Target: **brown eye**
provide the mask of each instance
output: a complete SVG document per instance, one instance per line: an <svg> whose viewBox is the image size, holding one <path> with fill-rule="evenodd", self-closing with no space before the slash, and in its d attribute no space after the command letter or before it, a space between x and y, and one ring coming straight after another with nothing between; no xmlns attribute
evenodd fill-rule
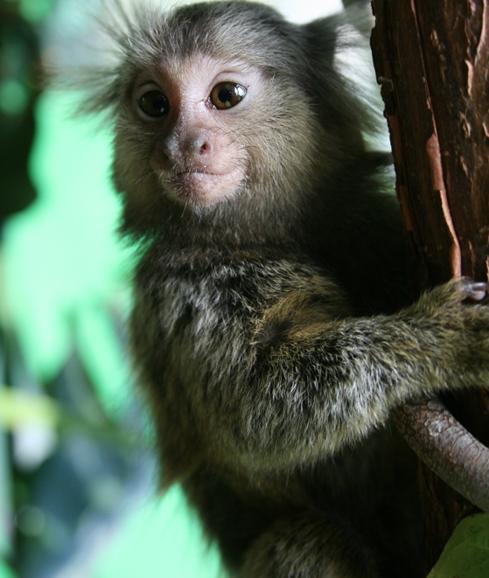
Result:
<svg viewBox="0 0 489 578"><path fill-rule="evenodd" d="M140 109L146 116L153 118L160 118L166 115L169 110L169 105L167 97L160 91L155 89L152 89L140 96L137 102Z"/></svg>
<svg viewBox="0 0 489 578"><path fill-rule="evenodd" d="M223 82L216 85L212 90L210 96L210 101L217 109L222 110L231 108L237 105L246 96L247 90L245 87L239 84L230 82Z"/></svg>

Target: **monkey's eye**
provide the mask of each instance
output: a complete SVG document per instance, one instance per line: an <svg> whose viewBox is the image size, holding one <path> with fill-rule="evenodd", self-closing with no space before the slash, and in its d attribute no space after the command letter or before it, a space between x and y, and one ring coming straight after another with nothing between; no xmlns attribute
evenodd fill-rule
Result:
<svg viewBox="0 0 489 578"><path fill-rule="evenodd" d="M212 90L210 96L210 101L214 107L220 110L228 109L233 107L243 100L247 93L247 89L243 86L239 84L231 82L223 82L216 85Z"/></svg>
<svg viewBox="0 0 489 578"><path fill-rule="evenodd" d="M143 94L138 98L137 103L141 111L148 117L156 119L165 116L169 110L169 103L167 97L160 91L156 89L151 89Z"/></svg>

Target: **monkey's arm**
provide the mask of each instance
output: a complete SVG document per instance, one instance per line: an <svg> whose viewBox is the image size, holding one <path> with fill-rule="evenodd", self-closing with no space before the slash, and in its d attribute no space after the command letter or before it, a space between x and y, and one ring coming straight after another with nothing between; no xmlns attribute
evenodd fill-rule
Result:
<svg viewBox="0 0 489 578"><path fill-rule="evenodd" d="M218 383L213 396L209 387L206 404L201 405L224 452L246 462L249 468L272 467L303 461L339 450L362 439L376 427L386 422L392 409L407 400L445 390L481 385L489 376L488 358L489 310L481 306L463 306L461 302L466 298L480 299L485 293L485 285L463 281L448 284L426 294L415 304L394 315L363 318L334 318L330 312L320 316L321 305L314 297L314 290L304 299L295 290L285 294L267 309L258 324L252 344L240 343L243 348L237 356L238 342L230 338L225 347L234 353L234 360L225 360L207 374Z"/></svg>

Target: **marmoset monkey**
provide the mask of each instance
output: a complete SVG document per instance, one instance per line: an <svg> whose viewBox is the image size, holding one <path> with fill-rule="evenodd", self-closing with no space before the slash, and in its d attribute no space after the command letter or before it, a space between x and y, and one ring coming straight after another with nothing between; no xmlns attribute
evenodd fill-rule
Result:
<svg viewBox="0 0 489 578"><path fill-rule="evenodd" d="M165 485L179 480L233 575L249 578L420 578L422 536L412 456L389 425L390 411L407 401L451 389L479 386L489 382L489 310L480 305L463 306L464 299L481 300L487 286L460 279L417 298L410 293L399 208L394 198L379 191L377 156L368 152L364 140L366 110L333 64L341 20L333 17L298 26L285 21L276 11L259 3L237 1L194 4L165 14L154 8L142 8L129 15L122 10L110 32L118 48L118 61L110 67L94 69L85 108L110 111L115 123L114 183L124 202L123 232L141 245L131 326L135 358L154 413Z"/></svg>

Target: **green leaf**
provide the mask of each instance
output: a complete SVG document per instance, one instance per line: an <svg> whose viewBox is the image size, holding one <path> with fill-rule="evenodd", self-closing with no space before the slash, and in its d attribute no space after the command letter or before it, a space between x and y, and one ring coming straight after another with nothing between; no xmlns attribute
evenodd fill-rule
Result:
<svg viewBox="0 0 489 578"><path fill-rule="evenodd" d="M427 578L487 578L489 574L489 514L476 514L465 519L458 525L446 546L438 562Z"/></svg>

